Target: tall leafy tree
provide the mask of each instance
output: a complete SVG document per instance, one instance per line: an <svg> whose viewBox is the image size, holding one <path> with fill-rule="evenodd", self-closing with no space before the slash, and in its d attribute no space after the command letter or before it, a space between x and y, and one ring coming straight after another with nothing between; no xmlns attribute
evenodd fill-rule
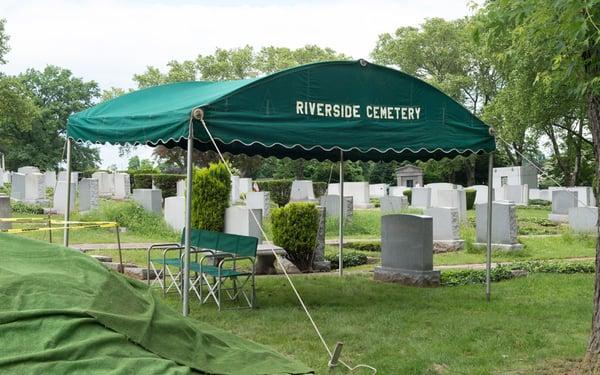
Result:
<svg viewBox="0 0 600 375"><path fill-rule="evenodd" d="M199 55L195 61L188 60L180 62L172 61L167 64L168 68L166 72L161 72L158 68L149 66L144 73L135 75L133 78L140 88L178 81L205 80L215 81L250 78L270 73L294 66L308 63L329 60L349 59L349 57L336 53L333 49L309 45L296 49L292 49L281 47L265 47L257 52L249 45L240 48L226 49L219 48L211 55ZM168 149L160 146L155 148L154 154L160 161L162 166L173 166L175 170L180 171L185 167L185 151L176 148ZM258 174L264 158L257 156L251 157L244 155L228 156L228 158L243 176L251 177ZM306 162L302 160L287 160L282 163L278 163L279 176L290 175L300 178ZM216 153L210 152L205 153L195 152L193 158L196 165L205 166L212 162L218 162Z"/></svg>
<svg viewBox="0 0 600 375"><path fill-rule="evenodd" d="M595 160L596 182L600 176L600 0L497 0L486 2L479 15L481 20L480 37L497 51L498 57L507 61L517 61L528 54L543 57L535 60L537 64L529 66L535 76L532 89L537 90L536 86L559 89L584 103L592 137ZM600 240L597 241L596 274L592 328L586 355L579 370L583 373L600 373ZM545 110L561 103L546 103ZM597 202L600 195L596 186Z"/></svg>
<svg viewBox="0 0 600 375"><path fill-rule="evenodd" d="M23 151L23 141L20 136L21 133L31 131L34 122L39 118L40 110L32 98L26 86L19 80L14 77L8 77L0 72L0 153L4 154L8 169L14 169L19 166L18 161L21 155L26 156ZM0 66L7 62L6 55L10 50L8 42L9 37L5 29L6 20L0 18Z"/></svg>
<svg viewBox="0 0 600 375"><path fill-rule="evenodd" d="M21 132L20 137L22 144L20 152L19 164L32 164L44 169L54 169L64 158L64 147L66 136L66 125L69 115L82 110L94 104L100 93L97 83L93 81L87 82L80 78L74 77L69 70L50 65L41 71L30 69L17 77L27 89L41 111L39 118L34 121L30 130ZM73 143L72 165L74 170L84 170L96 167L99 160L99 151L88 146Z"/></svg>
<svg viewBox="0 0 600 375"><path fill-rule="evenodd" d="M482 49L472 39L473 22L467 18L450 21L439 18L427 19L420 27L400 27L393 34L387 33L381 34L371 55L377 63L396 66L405 72L420 78L437 87L478 115L494 96L498 89L500 78ZM476 155L466 157L458 156L451 162L429 162L428 169L441 167L444 174L448 174L450 182L457 182L456 174L460 173L465 176L465 182L470 185L474 184L476 179ZM454 168L450 172L447 168Z"/></svg>
<svg viewBox="0 0 600 375"><path fill-rule="evenodd" d="M10 50L8 42L9 41L9 37L6 31L5 24L6 26L6 20L4 19L0 19L0 65L4 64L7 62L5 58L5 56Z"/></svg>

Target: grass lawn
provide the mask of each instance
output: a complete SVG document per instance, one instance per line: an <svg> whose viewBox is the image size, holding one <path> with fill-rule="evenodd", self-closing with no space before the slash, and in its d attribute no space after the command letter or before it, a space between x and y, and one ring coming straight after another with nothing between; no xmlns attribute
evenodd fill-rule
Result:
<svg viewBox="0 0 600 375"><path fill-rule="evenodd" d="M342 280L334 276L295 276L294 280L328 343L333 346L337 340L344 342L343 359L353 364L364 363L377 367L379 374L438 374L485 374L519 370L529 374L531 366L536 368L548 360L578 358L583 355L588 336L592 311L593 275L558 275L537 274L493 284L493 301L485 303L483 285L421 289L376 282L365 276L347 276ZM232 310L219 313L214 304L200 306L194 298L191 308L191 317L228 330L246 338L266 344L311 366L319 373L327 373L327 356L283 277L259 277L257 281L259 310ZM180 298L171 294L166 301L174 308L180 310ZM367 370L357 374L369 374Z"/></svg>
<svg viewBox="0 0 600 375"><path fill-rule="evenodd" d="M520 238L520 242L524 244L524 249L521 251L510 252L494 251L492 257L494 262L520 261L538 259L559 259L581 257L591 257L595 256L595 238L591 236L575 235L567 233L560 236L548 237L538 237ZM434 255L434 265L443 265L464 264L481 263L485 262L485 252L482 250L476 252L464 251L453 252Z"/></svg>

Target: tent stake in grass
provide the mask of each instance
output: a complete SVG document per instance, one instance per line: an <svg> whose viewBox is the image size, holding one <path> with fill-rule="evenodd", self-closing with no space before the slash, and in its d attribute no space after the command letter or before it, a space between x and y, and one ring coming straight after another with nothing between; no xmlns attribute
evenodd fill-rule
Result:
<svg viewBox="0 0 600 375"><path fill-rule="evenodd" d="M343 343L341 342L337 342L330 360L328 364L330 368L335 367L338 365L339 357L340 359L342 349L343 347Z"/></svg>

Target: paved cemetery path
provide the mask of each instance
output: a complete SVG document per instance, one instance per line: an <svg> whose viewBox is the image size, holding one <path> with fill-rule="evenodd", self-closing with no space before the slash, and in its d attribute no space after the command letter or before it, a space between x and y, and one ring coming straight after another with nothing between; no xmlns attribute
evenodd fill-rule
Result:
<svg viewBox="0 0 600 375"><path fill-rule="evenodd" d="M75 249L85 252L85 251L96 250L113 250L118 248L116 243L98 243L94 244L70 244L69 247ZM124 250L143 249L147 249L153 243L121 243L121 249Z"/></svg>
<svg viewBox="0 0 600 375"><path fill-rule="evenodd" d="M81 244L70 244L69 247L75 249L85 252L85 251L96 250L110 250L117 249L117 243L83 243ZM142 249L146 249L154 243L143 243L122 243L121 246L122 250ZM345 239L344 242L371 242L377 239ZM331 240L326 240L326 244L330 245L334 245L338 244L338 239L329 239Z"/></svg>

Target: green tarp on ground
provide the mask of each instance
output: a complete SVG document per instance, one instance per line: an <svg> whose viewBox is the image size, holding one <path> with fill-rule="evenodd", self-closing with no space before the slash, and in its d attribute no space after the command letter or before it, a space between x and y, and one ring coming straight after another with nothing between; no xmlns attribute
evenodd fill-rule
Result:
<svg viewBox="0 0 600 375"><path fill-rule="evenodd" d="M118 144L128 143L185 147L190 116L193 108L203 108L206 124L221 150L237 154L338 160L342 150L346 160L416 160L470 153L492 152L496 147L488 126L461 105L436 88L414 77L399 71L360 60L324 62L300 66L255 79L213 82L181 82L144 89L121 96L70 116L67 126L68 136L74 140ZM199 150L215 150L201 122L194 121L195 148Z"/></svg>
<svg viewBox="0 0 600 375"><path fill-rule="evenodd" d="M153 295L146 285L108 270L93 258L66 248L7 234L0 234L0 374L190 374L199 373L222 374L308 374L310 369L263 346L198 321L182 317Z"/></svg>

